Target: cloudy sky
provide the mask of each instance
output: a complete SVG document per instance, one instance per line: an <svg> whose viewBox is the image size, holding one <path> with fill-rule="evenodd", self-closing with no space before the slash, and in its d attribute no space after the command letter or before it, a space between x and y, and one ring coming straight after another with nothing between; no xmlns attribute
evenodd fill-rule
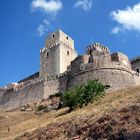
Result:
<svg viewBox="0 0 140 140"><path fill-rule="evenodd" d="M8 84L8 83L17 81L38 71L39 69L39 52L40 48L44 47L45 39L48 33L56 30L60 28L69 35L75 40L75 48L79 54L84 54L86 46L93 42L99 42L110 48L111 52L119 51L124 53L128 55L130 59L136 56L140 56L140 0L0 0L0 86Z"/></svg>

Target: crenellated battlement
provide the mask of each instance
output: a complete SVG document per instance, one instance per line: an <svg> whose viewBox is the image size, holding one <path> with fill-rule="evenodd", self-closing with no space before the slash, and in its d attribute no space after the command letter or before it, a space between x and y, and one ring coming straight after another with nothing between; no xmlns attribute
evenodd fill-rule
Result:
<svg viewBox="0 0 140 140"><path fill-rule="evenodd" d="M110 53L110 49L109 51L108 47L106 47L103 45L99 43L94 43L90 45L86 48L86 54L91 54L96 52L104 54Z"/></svg>
<svg viewBox="0 0 140 140"><path fill-rule="evenodd" d="M44 53L44 51L46 51L50 49L51 48L58 47L60 45L60 41L55 41L57 42L53 42L49 47L45 47L40 50L40 53Z"/></svg>
<svg viewBox="0 0 140 140"><path fill-rule="evenodd" d="M17 84L19 83L8 86L5 87L5 91L8 92L12 90L16 91L20 91L27 88L28 87L38 84L45 81L47 79L43 78L42 79L38 78L40 79L30 80L28 82L24 82Z"/></svg>
<svg viewBox="0 0 140 140"><path fill-rule="evenodd" d="M12 109L30 103L38 102L40 100L50 98L48 96L59 92L63 92L72 87L76 85L83 85L86 81L91 80L97 79L104 84L111 85L108 91L112 91L124 88L133 86L140 85L140 77L139 73L132 70L131 65L128 58L125 54L118 52L114 53L110 53L110 50L105 46L99 43L94 43L90 45L86 48L86 54L77 56L77 53L74 48L74 40L59 29L58 31L49 34L46 40L45 47L40 50L40 71L16 83L12 83L6 86L7 87L0 88L0 109ZM135 60L131 62L133 65L133 69L137 69L139 65L139 60Z"/></svg>
<svg viewBox="0 0 140 140"><path fill-rule="evenodd" d="M63 44L64 47L69 48L72 52L73 50L75 54L76 51L67 44L61 41L58 41L52 44L48 47L45 47L40 50L40 53L44 53L44 52L49 50L49 49L57 47L61 44Z"/></svg>
<svg viewBox="0 0 140 140"><path fill-rule="evenodd" d="M48 76L45 78L40 78L32 80L29 80L25 82L17 83L13 83L8 85L4 87L2 87L1 86L0 91L8 92L13 90L16 91L20 91L26 89L28 87L29 87L42 83L46 81L46 82L55 80L59 80L59 79L64 77L68 75L66 74L69 72L66 72L62 73L58 75L52 75Z"/></svg>

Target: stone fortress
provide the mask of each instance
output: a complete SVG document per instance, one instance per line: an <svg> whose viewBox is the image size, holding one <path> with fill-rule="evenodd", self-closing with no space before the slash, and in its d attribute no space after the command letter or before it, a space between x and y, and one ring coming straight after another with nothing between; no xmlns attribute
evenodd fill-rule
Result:
<svg viewBox="0 0 140 140"><path fill-rule="evenodd" d="M128 87L132 87L140 84L140 78L139 74L140 70L140 58L134 59L130 62L127 56L120 52L114 53L110 53L109 49L99 43L95 43L90 45L86 48L86 53L83 55L78 55L74 48L74 40L62 31L60 30L55 32L48 35L46 42L45 47L40 50L40 71L16 83L12 83L6 86L0 88L0 110L5 110L12 109L31 103L37 102L43 99L47 99L51 95L56 93L65 91L78 84L79 85L84 84L88 80L97 79L103 83L109 85L110 87L107 91L113 91L121 89Z"/></svg>

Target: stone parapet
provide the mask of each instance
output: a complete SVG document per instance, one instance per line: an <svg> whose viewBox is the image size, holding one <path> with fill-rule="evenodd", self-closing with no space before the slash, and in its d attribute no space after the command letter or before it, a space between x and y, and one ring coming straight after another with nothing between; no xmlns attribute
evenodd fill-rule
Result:
<svg viewBox="0 0 140 140"><path fill-rule="evenodd" d="M90 54L95 52L104 53L102 54L110 53L110 50L108 49L109 48L99 43L92 43L94 44L90 44L86 49L86 54Z"/></svg>

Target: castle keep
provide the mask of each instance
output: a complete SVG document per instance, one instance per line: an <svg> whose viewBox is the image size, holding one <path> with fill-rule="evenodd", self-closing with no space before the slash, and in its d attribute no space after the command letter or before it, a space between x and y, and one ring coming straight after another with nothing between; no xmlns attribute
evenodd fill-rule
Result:
<svg viewBox="0 0 140 140"><path fill-rule="evenodd" d="M16 83L9 84L5 87L0 87L0 110L4 109L12 109L31 103L37 102L43 99L47 99L49 96L58 92L62 92L74 86L84 84L88 80L98 79L100 81L105 84L110 85L110 87L108 91L112 91L124 88L133 86L140 85L140 81L139 72L137 67L140 66L134 60L130 63L127 56L119 52L115 53L110 53L109 49L99 43L95 43L90 45L86 48L86 54L77 56L77 54L74 48L74 43L73 39L60 30L56 31L56 32L49 34L47 38L45 43L45 47L40 50L40 71Z"/></svg>
<svg viewBox="0 0 140 140"><path fill-rule="evenodd" d="M55 75L59 75L59 74L64 72L67 71L67 67L70 65L71 61L73 61L77 56L77 54L75 50L74 49L74 41L68 36L60 30L59 30L54 33L50 34L46 40L45 48L41 49L40 54L40 70L39 77L42 78L47 77L45 76Z"/></svg>

